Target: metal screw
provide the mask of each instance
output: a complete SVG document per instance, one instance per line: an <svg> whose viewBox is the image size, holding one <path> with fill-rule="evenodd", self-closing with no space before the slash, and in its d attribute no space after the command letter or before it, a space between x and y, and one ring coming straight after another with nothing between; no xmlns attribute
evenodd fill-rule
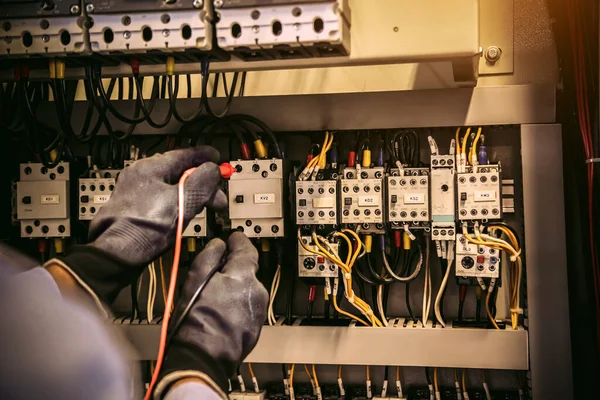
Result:
<svg viewBox="0 0 600 400"><path fill-rule="evenodd" d="M130 31L127 31L123 32L123 37L126 39L130 39L131 37L131 33Z"/></svg>
<svg viewBox="0 0 600 400"><path fill-rule="evenodd" d="M11 44L12 42L12 38L7 36L7 37L4 38L5 43L7 44Z"/></svg>
<svg viewBox="0 0 600 400"><path fill-rule="evenodd" d="M49 42L50 38L48 35L43 35L42 37L42 41L45 43Z"/></svg>
<svg viewBox="0 0 600 400"><path fill-rule="evenodd" d="M131 24L131 17L127 16L124 16L122 19L122 24L125 26L127 26Z"/></svg>
<svg viewBox="0 0 600 400"><path fill-rule="evenodd" d="M294 25L293 23L293 28L296 30L300 30L301 26L299 23L295 23Z"/></svg>
<svg viewBox="0 0 600 400"><path fill-rule="evenodd" d="M213 3L215 8L219 8L223 6L223 0L214 0L214 2Z"/></svg>
<svg viewBox="0 0 600 400"><path fill-rule="evenodd" d="M252 31L257 34L257 32L258 34L260 30L259 26L253 26Z"/></svg>
<svg viewBox="0 0 600 400"><path fill-rule="evenodd" d="M171 32L167 29L164 29L162 32L163 37L169 37L170 33Z"/></svg>
<svg viewBox="0 0 600 400"><path fill-rule="evenodd" d="M202 8L204 4L203 0L194 0L193 2L193 6L196 8Z"/></svg>
<svg viewBox="0 0 600 400"><path fill-rule="evenodd" d="M495 46L490 46L486 49L485 56L486 60L491 63L493 64L497 62L500 59L501 55L501 50L499 47Z"/></svg>
<svg viewBox="0 0 600 400"><path fill-rule="evenodd" d="M251 13L251 17L253 20L257 20L259 19L261 14L259 10L253 10Z"/></svg>
<svg viewBox="0 0 600 400"><path fill-rule="evenodd" d="M70 13L74 15L78 14L80 13L80 9L79 5L75 5L77 4L70 6Z"/></svg>
<svg viewBox="0 0 600 400"><path fill-rule="evenodd" d="M86 7L86 12L89 14L93 13L95 10L95 8L93 4L87 4Z"/></svg>

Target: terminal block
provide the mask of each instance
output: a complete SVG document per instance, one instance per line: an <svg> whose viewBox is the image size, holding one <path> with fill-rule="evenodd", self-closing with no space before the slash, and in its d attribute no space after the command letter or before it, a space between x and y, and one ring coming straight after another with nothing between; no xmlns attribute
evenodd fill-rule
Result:
<svg viewBox="0 0 600 400"><path fill-rule="evenodd" d="M326 258L310 252L305 249L301 244L298 244L298 271L299 277L310 278L334 278L338 276L338 267L333 262ZM320 251L318 247L313 243L311 236L301 238L302 241L307 248L314 251ZM330 246L337 255L339 245L336 243L330 243Z"/></svg>
<svg viewBox="0 0 600 400"><path fill-rule="evenodd" d="M455 230L455 160L453 155L432 155L431 160L431 202L432 240L454 240Z"/></svg>
<svg viewBox="0 0 600 400"><path fill-rule="evenodd" d="M499 165L479 165L472 167L467 167L467 172L458 174L457 179L457 187L458 219L462 221L473 220L502 219L502 208L501 179L500 175L501 169Z"/></svg>
<svg viewBox="0 0 600 400"><path fill-rule="evenodd" d="M486 246L474 244L470 242L461 234L456 234L456 277L463 277L490 278L499 278L500 274L500 251Z"/></svg>
<svg viewBox="0 0 600 400"><path fill-rule="evenodd" d="M428 226L430 221L429 206L429 169L423 168L407 168L402 171L402 177L398 169L393 169L390 176L387 177L387 199L388 221L395 225L400 225L409 224L412 226Z"/></svg>
<svg viewBox="0 0 600 400"><path fill-rule="evenodd" d="M36 163L26 163L20 165L20 180L17 184L17 217L21 224L21 237L34 238L68 237L70 232L69 163L62 162L50 170L42 164Z"/></svg>
<svg viewBox="0 0 600 400"><path fill-rule="evenodd" d="M369 230L374 224L377 229L383 229L384 218L383 211L383 180L384 168L366 168L362 169L346 168L341 183L341 207L342 213L341 222L344 224L361 224L364 230Z"/></svg>
<svg viewBox="0 0 600 400"><path fill-rule="evenodd" d="M296 181L296 223L299 225L333 225L337 224L337 181L333 180L325 181Z"/></svg>
<svg viewBox="0 0 600 400"><path fill-rule="evenodd" d="M115 178L83 178L79 180L79 220L92 220L101 208L110 198L115 188Z"/></svg>
<svg viewBox="0 0 600 400"><path fill-rule="evenodd" d="M201 212L201 213L197 215L193 218L185 229L184 229L182 237L186 238L190 237L194 237L198 238L207 236L207 228L206 209Z"/></svg>
<svg viewBox="0 0 600 400"><path fill-rule="evenodd" d="M0 43L0 57L62 56L71 55L83 55L86 50L85 45L85 34L83 26L84 17L82 8L77 1L69 0L43 0L39 1L0 1L0 26L2 26L2 32Z"/></svg>
<svg viewBox="0 0 600 400"><path fill-rule="evenodd" d="M241 230L249 237L284 237L283 184L283 163L281 159L258 159L256 160L241 160L230 162L236 171L229 180L229 210L232 228Z"/></svg>
<svg viewBox="0 0 600 400"><path fill-rule="evenodd" d="M347 0L298 1L280 0L259 1L253 0L216 0L214 4L219 20L217 24L217 41L220 48L231 51L244 60L269 59L282 59L348 55L350 50L350 10Z"/></svg>

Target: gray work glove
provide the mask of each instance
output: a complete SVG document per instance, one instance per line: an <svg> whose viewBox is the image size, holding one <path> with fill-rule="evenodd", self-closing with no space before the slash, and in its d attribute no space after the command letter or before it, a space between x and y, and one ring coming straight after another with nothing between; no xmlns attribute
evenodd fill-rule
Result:
<svg viewBox="0 0 600 400"><path fill-rule="evenodd" d="M161 398L172 384L181 378L198 377L214 387L218 386L224 393L227 389L227 379L231 377L256 344L266 318L268 299L267 291L256 277L258 266L258 254L251 242L243 233L235 232L229 237L227 245L220 239L213 239L196 258L192 265L184 287L182 296L172 317L172 322L176 322L198 288L205 280L208 273L216 266L223 265L222 270L214 275L194 303L179 329L175 332L170 344L155 393L155 398ZM170 329L174 328L172 323Z"/></svg>
<svg viewBox="0 0 600 400"><path fill-rule="evenodd" d="M172 151L140 160L121 172L115 189L110 199L100 210L90 225L88 246L74 246L62 262L87 290L93 292L99 300L111 304L121 289L135 281L147 264L161 255L174 243L178 212L178 183L183 173L190 168L198 167L185 183L185 216L184 227L206 206L218 209L227 208L227 197L218 187L221 177L218 165L219 153L213 148L205 146Z"/></svg>

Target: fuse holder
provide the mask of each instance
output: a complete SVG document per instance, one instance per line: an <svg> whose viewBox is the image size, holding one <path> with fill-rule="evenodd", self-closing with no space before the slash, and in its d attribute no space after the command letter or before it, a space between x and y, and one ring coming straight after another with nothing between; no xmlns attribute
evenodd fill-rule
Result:
<svg viewBox="0 0 600 400"><path fill-rule="evenodd" d="M231 177L236 170L231 164L227 163L222 163L219 167L222 179L227 179L231 178Z"/></svg>

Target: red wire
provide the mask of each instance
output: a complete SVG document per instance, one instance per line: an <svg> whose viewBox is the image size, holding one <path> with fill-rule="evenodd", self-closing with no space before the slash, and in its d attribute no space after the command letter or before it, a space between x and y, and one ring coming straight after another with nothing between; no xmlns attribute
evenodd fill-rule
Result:
<svg viewBox="0 0 600 400"><path fill-rule="evenodd" d="M178 186L178 218L176 232L176 237L171 275L166 304L162 322L159 347L157 359L151 382L143 400L150 400L153 391L157 382L164 358L166 344L167 332L171 315L170 311L173 305L174 297L177 281L181 250L184 219L184 184L187 178L193 173L196 168L192 168L185 171L179 181Z"/></svg>

